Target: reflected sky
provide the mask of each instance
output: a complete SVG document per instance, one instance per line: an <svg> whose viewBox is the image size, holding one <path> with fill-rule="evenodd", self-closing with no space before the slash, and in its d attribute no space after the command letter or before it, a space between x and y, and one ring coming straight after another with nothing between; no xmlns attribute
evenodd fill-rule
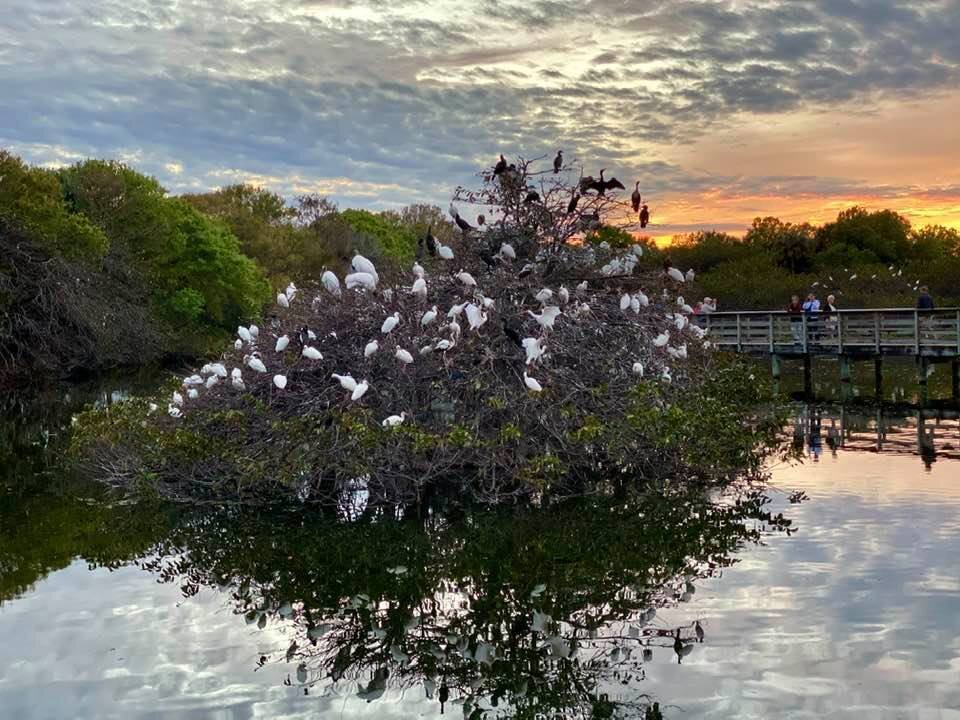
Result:
<svg viewBox="0 0 960 720"><path fill-rule="evenodd" d="M670 650L657 649L639 686L664 702L667 717L750 718L957 718L960 708L960 462L946 458L926 469L914 454L840 451L773 468L773 482L781 490L772 507L793 517L798 533L766 536L762 545L748 544L739 552L737 564L699 582L690 602L660 609L652 626L665 629L701 620L707 637L679 666ZM319 698L283 684L296 666L276 659L258 668L258 656L282 657L293 630L276 618L261 631L235 613L229 593L207 588L185 599L177 583L159 583L157 575L136 567L90 570L82 560L42 578L26 593L0 606L0 716L33 720L52 718L195 718L418 717L438 715L439 708L416 689L392 690L372 704L349 692ZM789 504L788 493L800 490L809 498L800 505ZM446 714L460 718L459 707Z"/></svg>

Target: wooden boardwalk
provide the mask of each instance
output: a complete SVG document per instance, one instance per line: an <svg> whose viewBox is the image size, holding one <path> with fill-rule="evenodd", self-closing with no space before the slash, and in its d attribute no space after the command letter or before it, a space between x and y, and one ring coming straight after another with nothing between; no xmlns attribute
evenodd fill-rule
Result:
<svg viewBox="0 0 960 720"><path fill-rule="evenodd" d="M841 380L850 380L850 365L854 360L874 359L878 388L882 382L881 359L886 356L914 357L918 365L918 381L925 386L929 363L952 363L954 397L960 395L960 308L925 310L894 308L890 309L844 310L835 313L791 314L784 311L722 312L696 316L695 322L709 332L709 338L718 348L770 358L774 377L779 378L781 360L795 358L804 360L805 376L809 381L811 357L834 357L840 361Z"/></svg>

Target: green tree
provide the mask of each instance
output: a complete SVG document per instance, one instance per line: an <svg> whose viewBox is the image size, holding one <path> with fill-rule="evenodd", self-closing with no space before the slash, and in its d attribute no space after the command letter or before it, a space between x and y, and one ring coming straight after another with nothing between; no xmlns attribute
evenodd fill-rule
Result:
<svg viewBox="0 0 960 720"><path fill-rule="evenodd" d="M806 223L800 224L786 223L775 217L755 218L744 237L744 242L769 251L778 265L796 273L809 272L812 268L818 247L815 238L816 233L813 227Z"/></svg>
<svg viewBox="0 0 960 720"><path fill-rule="evenodd" d="M349 209L339 213L339 217L350 226L357 235L369 237L376 244L381 258L400 264L412 262L416 250L417 236L412 229L401 224L390 216L357 209Z"/></svg>
<svg viewBox="0 0 960 720"><path fill-rule="evenodd" d="M74 213L63 200L56 174L48 170L29 167L19 158L4 150L0 150L0 216L12 221L45 248L70 259L83 260L96 260L102 258L110 245L106 235L81 215Z"/></svg>
<svg viewBox="0 0 960 720"><path fill-rule="evenodd" d="M911 249L910 236L911 225L907 219L891 210L871 212L861 207L853 207L839 213L836 221L823 226L817 233L818 240L826 255L826 263L841 262L851 264L858 262L870 262L889 263L900 262L907 258Z"/></svg>
<svg viewBox="0 0 960 720"><path fill-rule="evenodd" d="M911 232L911 254L915 260L928 262L946 258L950 256L960 256L960 231L942 226L928 226Z"/></svg>

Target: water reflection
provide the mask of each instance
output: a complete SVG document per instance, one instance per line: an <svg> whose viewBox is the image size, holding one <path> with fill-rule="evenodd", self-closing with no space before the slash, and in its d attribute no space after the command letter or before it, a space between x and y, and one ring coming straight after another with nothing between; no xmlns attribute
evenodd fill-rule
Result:
<svg viewBox="0 0 960 720"><path fill-rule="evenodd" d="M92 567L137 564L192 598L204 588L216 588L251 628L283 632L286 649L261 656L260 664L290 663L284 683L321 698L347 697L370 702L407 692L440 707L456 706L467 718L530 717L545 711L601 717L643 717L649 704L642 681L653 656L683 663L708 636L697 620L665 625L656 615L664 608L693 600L699 580L720 575L741 547L775 531L793 532L789 519L769 513L763 493L749 488L721 498L666 489L662 493L629 500L596 499L519 512L471 512L398 522L382 518L348 524L299 512L262 512L233 508L184 509L86 503L72 498L0 505L0 567L12 569L0 587L0 603L27 593L45 573L68 564L71 553L82 555Z"/></svg>
<svg viewBox="0 0 960 720"><path fill-rule="evenodd" d="M846 451L911 454L919 457L928 471L938 459L960 460L960 412L953 409L898 405L857 406L813 404L797 404L795 408L789 430L795 449L804 451L812 461L818 462L825 449L835 458L841 449Z"/></svg>

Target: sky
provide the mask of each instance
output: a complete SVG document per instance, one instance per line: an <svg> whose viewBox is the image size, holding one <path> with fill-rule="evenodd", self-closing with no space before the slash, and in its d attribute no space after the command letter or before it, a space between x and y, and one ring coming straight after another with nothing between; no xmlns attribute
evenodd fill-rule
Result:
<svg viewBox="0 0 960 720"><path fill-rule="evenodd" d="M364 0L234 0L0 0L0 145L36 164L59 165L90 157L119 158L159 179L173 193L202 191L237 182L254 182L292 197L305 191L327 194L342 206L390 209L414 202L447 203L457 185L477 184L476 171L495 162L498 153L551 159L559 148L593 175L603 166L630 188L636 180L653 213L652 235L660 238L706 228L741 233L756 216L774 215L786 220L824 222L852 204L898 210L918 225L960 223L960 0L514 0L378 2Z"/></svg>

